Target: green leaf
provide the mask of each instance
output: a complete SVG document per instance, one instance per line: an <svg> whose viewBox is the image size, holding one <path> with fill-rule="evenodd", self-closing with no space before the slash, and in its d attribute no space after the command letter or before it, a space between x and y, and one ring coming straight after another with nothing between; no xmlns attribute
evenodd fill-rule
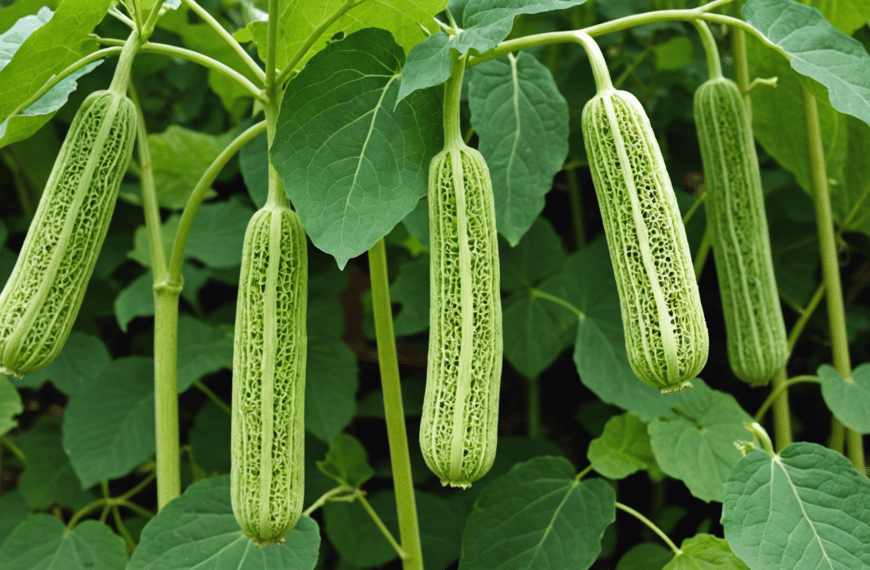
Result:
<svg viewBox="0 0 870 570"><path fill-rule="evenodd" d="M574 353L574 360L581 381L603 401L620 407L634 414L644 421L649 421L656 417L671 415L668 398L655 388L640 381L629 366L625 349L625 341L617 289L605 240L600 238L570 257L563 270L564 275L554 286L558 284L562 290L561 297L572 303L583 315L579 321Z"/></svg>
<svg viewBox="0 0 870 570"><path fill-rule="evenodd" d="M383 535L359 501L349 502L328 502L323 509L325 530L330 542L344 559L357 566L366 568L383 565L397 557L397 553ZM395 499L392 491L379 491L368 496L368 502L394 536L398 537L398 530Z"/></svg>
<svg viewBox="0 0 870 570"><path fill-rule="evenodd" d="M393 324L395 337L409 336L427 330L429 326L429 273L430 259L427 254L415 260L408 261L400 265L398 275L390 287L390 296L392 304L401 304L401 308L394 318Z"/></svg>
<svg viewBox="0 0 870 570"><path fill-rule="evenodd" d="M776 458L760 450L752 450L734 467L726 483L721 520L728 543L734 552L754 570L808 570L812 569L845 570L870 567L870 500L870 482L840 454L813 443L801 442L788 445Z"/></svg>
<svg viewBox="0 0 870 570"><path fill-rule="evenodd" d="M655 464L655 459L650 444L650 440L647 430L647 424L631 414L622 414L610 418L605 426L603 435L593 440L590 444L587 451L587 457L596 471L611 479L621 479Z"/></svg>
<svg viewBox="0 0 870 570"><path fill-rule="evenodd" d="M455 560L459 559L464 518L451 507L446 499L440 496L421 492L415 489L415 497L420 529L424 563L426 568L445 569Z"/></svg>
<svg viewBox="0 0 870 570"><path fill-rule="evenodd" d="M485 159L491 174L498 232L514 247L544 209L544 195L553 187L553 176L561 170L568 153L569 117L567 103L560 93L549 70L532 55L522 52L517 57L512 54L477 66L471 75L468 94L472 123L479 137L479 150Z"/></svg>
<svg viewBox="0 0 870 570"><path fill-rule="evenodd" d="M358 488L375 474L368 462L366 450L358 440L349 434L340 433L332 442L324 460L317 462L317 466L320 471L340 484Z"/></svg>
<svg viewBox="0 0 870 570"><path fill-rule="evenodd" d="M870 56L860 42L835 29L818 10L789 0L751 0L743 6L742 13L747 22L771 41L790 59L791 67L800 74L816 80L828 88L831 105L840 112L853 116L870 124L870 74L866 73L870 65Z"/></svg>
<svg viewBox="0 0 870 570"><path fill-rule="evenodd" d="M587 0L551 0L501 1L449 0L447 7L463 31L451 40L442 32L434 34L413 48L408 55L408 62L402 72L402 87L399 93L399 101L417 90L439 85L450 77L451 50L457 51L460 56L473 50L481 54L487 52L509 36L515 17L522 14L533 14L566 9L582 4Z"/></svg>
<svg viewBox="0 0 870 570"><path fill-rule="evenodd" d="M681 545L682 554L677 555L662 570L749 570L748 566L733 553L725 540L708 534L700 534L683 541Z"/></svg>
<svg viewBox="0 0 870 570"><path fill-rule="evenodd" d="M673 558L673 553L666 548L657 544L644 542L634 546L624 554L617 565L616 570L662 570L665 565Z"/></svg>
<svg viewBox="0 0 870 570"><path fill-rule="evenodd" d="M0 498L0 547L16 526L27 518L30 513L30 508L21 493L17 490L13 490L4 493Z"/></svg>
<svg viewBox="0 0 870 570"><path fill-rule="evenodd" d="M123 476L148 459L155 452L153 376L153 361L144 357L128 357L116 360L78 394L70 398L65 412L63 445L82 484L86 488L103 481Z"/></svg>
<svg viewBox="0 0 870 570"><path fill-rule="evenodd" d="M504 567L538 569L588 568L596 559L601 549L601 539L607 526L615 521L615 493L603 479L577 481L575 468L565 458L541 457L515 466L509 472L492 483L482 492L468 520L463 534L460 570L472 570Z"/></svg>
<svg viewBox="0 0 870 570"><path fill-rule="evenodd" d="M80 393L88 383L92 382L111 362L111 357L104 343L97 337L79 331L74 330L70 334L62 350L56 359L44 368L28 374L17 384L21 387L37 388L43 385L47 380L51 380L54 385L68 396L74 396Z"/></svg>
<svg viewBox="0 0 870 570"><path fill-rule="evenodd" d="M240 169L249 195L257 208L261 208L266 202L268 194L268 170L269 165L268 150L268 141L266 133L262 133L243 146L239 153L239 159Z"/></svg>
<svg viewBox="0 0 870 570"><path fill-rule="evenodd" d="M426 192L429 161L442 145L440 92L432 90L395 105L404 53L387 31L373 28L353 33L342 40L333 42L313 57L293 81L294 89L287 89L281 105L271 158L311 240L321 250L334 256L342 269L350 258L365 252L408 214Z"/></svg>
<svg viewBox="0 0 870 570"><path fill-rule="evenodd" d="M162 207L177 210L181 209L185 206L190 195L203 173L232 139L232 135L228 133L217 136L192 130L176 125L170 125L163 133L150 134L148 138L152 157L155 186L157 193L158 204ZM214 190L210 190L205 199L215 196Z"/></svg>
<svg viewBox="0 0 870 570"><path fill-rule="evenodd" d="M731 395L711 389L700 379L695 379L693 388L670 396L668 400L674 413L669 417L656 418L649 425L650 442L657 462L665 474L682 480L694 496L704 501L722 501L724 484L731 470L742 456L734 442L754 439L744 424L753 421Z"/></svg>
<svg viewBox="0 0 870 570"><path fill-rule="evenodd" d="M834 27L848 35L852 35L857 29L865 26L870 18L870 6L862 0L837 0L833 2L826 0L810 0L809 5L818 9L831 24Z"/></svg>
<svg viewBox="0 0 870 570"><path fill-rule="evenodd" d="M7 377L0 375L0 436L6 433L19 424L14 418L24 410L20 396L17 390L12 384Z"/></svg>
<svg viewBox="0 0 870 570"><path fill-rule="evenodd" d="M266 568L288 570L313 570L317 562L320 544L318 525L313 519L303 516L285 538L286 544L257 549L251 540L244 536L233 514L230 496L230 476L221 476L203 480L193 484L178 498L170 502L142 530L141 540L128 565L127 570L150 570L158 568L171 568L177 570L190 570L206 568L231 568L235 570L262 570Z"/></svg>
<svg viewBox="0 0 870 570"><path fill-rule="evenodd" d="M31 136L53 117L55 113L67 102L69 95L78 88L77 80L92 71L104 61L100 59L82 67L64 78L37 100L15 115L0 122L0 147L25 139ZM8 31L0 36L0 43L5 47L0 53L0 71L7 64L17 49L16 42L27 40L27 36L40 27L52 17L52 11L44 7L38 14L24 17ZM14 45L13 49L7 48Z"/></svg>
<svg viewBox="0 0 870 570"><path fill-rule="evenodd" d="M154 303L153 274L149 271L136 278L119 293L114 302L114 313L122 332L126 333L128 325L135 317L154 316Z"/></svg>
<svg viewBox="0 0 870 570"><path fill-rule="evenodd" d="M86 520L75 527L71 533L67 534L65 526L55 518L46 514L39 513L32 515L17 527L0 548L0 566L5 570L91 570L124 570L128 558L124 540L105 525L92 520Z"/></svg>
<svg viewBox="0 0 870 570"><path fill-rule="evenodd" d="M835 369L831 366L826 364L819 367L817 373L821 381L822 395L827 406L832 412L847 428L862 434L870 433L870 363L864 363L853 370L851 378L846 379Z"/></svg>
<svg viewBox="0 0 870 570"><path fill-rule="evenodd" d="M213 268L227 268L236 267L241 264L243 243L246 229L254 211L243 203L237 196L227 201L201 205L191 226L186 251L187 255Z"/></svg>
<svg viewBox="0 0 870 570"><path fill-rule="evenodd" d="M512 291L523 290L558 272L565 262L567 256L561 239L548 220L539 216L532 224L528 231L515 247L499 247L501 290Z"/></svg>
<svg viewBox="0 0 870 570"><path fill-rule="evenodd" d="M190 440L191 450L197 464L208 473L218 473L225 474L230 472L231 464L230 452L231 424L230 414L209 400L194 418L193 425L190 432Z"/></svg>
<svg viewBox="0 0 870 570"><path fill-rule="evenodd" d="M656 46L652 49L656 56L658 70L681 70L693 60L693 45L691 40L686 36L676 36Z"/></svg>
<svg viewBox="0 0 870 570"><path fill-rule="evenodd" d="M77 477L71 465L70 460L61 443L61 426L59 420L48 417L31 427L20 439L20 447L26 458L25 468L18 482L18 489L32 510L42 510L50 507L55 503L69 507L75 505L83 493L83 486Z"/></svg>
<svg viewBox="0 0 870 570"><path fill-rule="evenodd" d="M7 31L3 38L4 50L0 55L7 63L0 70L0 119L5 121L14 110L28 99L51 78L79 59L91 42L88 36L105 15L110 4L110 0L67 0L58 6L57 12L50 16L50 10L40 12L39 16L28 16L17 32L13 30ZM0 144L7 144L27 137L48 121L55 110L65 102L66 95L75 89L75 81L64 80L35 104L41 114L37 117L19 118L12 120ZM20 44L9 61L10 45ZM28 34L38 23L45 24ZM21 34L29 35L21 42Z"/></svg>
<svg viewBox="0 0 870 570"><path fill-rule="evenodd" d="M306 430L323 441L328 443L350 423L356 414L356 401L355 396L358 385L358 368L356 358L343 341L318 334L308 334L305 395L305 420Z"/></svg>
<svg viewBox="0 0 870 570"><path fill-rule="evenodd" d="M178 327L178 393L184 392L196 381L209 374L228 368L232 368L233 348L233 338L232 333L209 325L187 315L183 315L179 318Z"/></svg>
<svg viewBox="0 0 870 570"><path fill-rule="evenodd" d="M341 31L348 35L360 29L374 26L390 31L400 46L407 51L426 37L421 30L420 23L431 30L436 27L431 17L444 9L447 0L383 0L378 2L355 4L353 9L324 30L322 38L327 39ZM278 38L277 45L277 66L282 69L317 28L335 15L345 3L332 0L308 0L301 2L282 0L279 4ZM265 52L267 27L265 22L254 22L248 26L257 42L261 59L266 60ZM297 68L305 64L326 41L321 40L303 56Z"/></svg>

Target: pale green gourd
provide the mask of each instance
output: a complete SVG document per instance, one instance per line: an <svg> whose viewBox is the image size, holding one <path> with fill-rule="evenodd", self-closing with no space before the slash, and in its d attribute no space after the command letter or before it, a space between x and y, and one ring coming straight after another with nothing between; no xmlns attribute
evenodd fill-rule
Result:
<svg viewBox="0 0 870 570"><path fill-rule="evenodd" d="M732 370L737 377L753 385L764 385L786 362L788 355L787 336L775 281L760 174L751 127L737 85L729 79L718 77L708 81L699 87L694 96L694 112L703 162L707 189L706 212L710 230L726 326L728 357Z"/></svg>
<svg viewBox="0 0 870 570"><path fill-rule="evenodd" d="M629 364L639 379L666 392L680 391L691 386L691 381L704 366L708 357L709 339L684 228L664 161L648 119L639 101L629 93L608 87L600 90L584 107L582 118L584 140L618 287Z"/></svg>
<svg viewBox="0 0 870 570"><path fill-rule="evenodd" d="M234 514L244 533L260 547L283 543L285 534L292 529L301 514L304 491L304 401L307 345L306 326L307 289L307 251L305 234L297 214L288 207L270 202L254 215L247 228L244 245L235 324L231 430L231 497Z"/></svg>
<svg viewBox="0 0 870 570"><path fill-rule="evenodd" d="M44 368L58 355L67 339L77 316L90 278L108 229L121 182L131 156L137 128L137 114L133 102L115 90L96 91L86 98L78 110L58 155L15 266L0 296L0 372L16 377Z"/></svg>
<svg viewBox="0 0 870 570"><path fill-rule="evenodd" d="M503 351L498 252L493 196L489 171L479 151L456 143L432 158L429 175L429 208L431 259L430 274L430 332L427 377L420 432L420 444L426 463L445 485L467 488L489 470L495 457L497 433L499 393Z"/></svg>

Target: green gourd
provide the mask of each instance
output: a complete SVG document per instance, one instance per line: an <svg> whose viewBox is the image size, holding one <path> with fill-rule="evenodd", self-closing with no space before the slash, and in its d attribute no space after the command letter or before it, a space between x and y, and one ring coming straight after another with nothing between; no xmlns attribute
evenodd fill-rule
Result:
<svg viewBox="0 0 870 570"><path fill-rule="evenodd" d="M297 214L288 207L269 203L253 215L248 226L244 242L235 327L231 427L231 497L234 514L244 533L260 547L283 543L285 534L293 528L301 514L304 491L304 407L306 360L307 254L305 234Z"/></svg>
<svg viewBox="0 0 870 570"><path fill-rule="evenodd" d="M489 171L479 151L458 143L450 146L435 156L430 164L428 201L429 205L431 260L430 273L430 332L427 377L420 432L420 444L426 463L445 485L466 488L489 470L495 457L497 433L499 392L503 350L498 251L493 196Z"/></svg>
<svg viewBox="0 0 870 570"><path fill-rule="evenodd" d="M59 354L73 326L109 226L121 182L131 156L137 128L137 113L132 101L115 90L104 90L90 94L78 109L52 170L14 268L0 296L0 372L16 377L44 368Z"/></svg>
<svg viewBox="0 0 870 570"><path fill-rule="evenodd" d="M664 161L647 116L638 100L629 93L608 87L600 90L585 106L582 115L583 136L598 200L619 294L628 360L638 378L666 393L682 390L691 386L691 381L704 366L708 357L709 339L684 228Z"/></svg>
<svg viewBox="0 0 870 570"><path fill-rule="evenodd" d="M788 354L787 337L774 275L762 187L752 131L738 87L733 81L720 77L708 81L699 87L694 96L694 112L702 156L707 188L706 212L709 225L726 326L728 357L732 370L737 377L753 385L764 385L786 362Z"/></svg>

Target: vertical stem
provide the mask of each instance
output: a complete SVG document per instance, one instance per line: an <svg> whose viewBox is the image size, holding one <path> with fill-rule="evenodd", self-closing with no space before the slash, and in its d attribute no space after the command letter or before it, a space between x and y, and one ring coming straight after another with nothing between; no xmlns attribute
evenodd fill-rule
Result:
<svg viewBox="0 0 870 570"><path fill-rule="evenodd" d="M735 80L742 95L747 114L750 124L752 124L752 118L751 97L749 91L750 82L748 65L746 35L745 31L736 27L732 27L732 49L734 60L734 70Z"/></svg>
<svg viewBox="0 0 870 570"><path fill-rule="evenodd" d="M803 93L807 138L817 226L822 264L823 277L827 293L826 297L833 356L833 367L845 378L851 378L851 368L843 297L839 269L824 152L817 103L813 95L803 86ZM849 459L858 470L865 474L865 465L862 436L847 429L846 438L849 444L847 450Z"/></svg>
<svg viewBox="0 0 870 570"><path fill-rule="evenodd" d="M836 451L842 454L845 448L845 427L837 418L832 415L831 427L828 446L831 450Z"/></svg>
<svg viewBox="0 0 870 570"><path fill-rule="evenodd" d="M527 432L529 438L539 438L541 429L540 412L540 384L539 379L536 375L534 378L528 378L528 401L527 424Z"/></svg>
<svg viewBox="0 0 870 570"><path fill-rule="evenodd" d="M696 19L692 21L699 33L706 55L709 77L711 79L718 79L722 77L722 71L719 53L715 39L709 27L704 21Z"/></svg>
<svg viewBox="0 0 870 570"><path fill-rule="evenodd" d="M586 242L585 237L585 231L581 198L581 192L579 178L575 168L571 168L566 171L568 185L568 189L575 240L575 250L578 251L583 248Z"/></svg>
<svg viewBox="0 0 870 570"><path fill-rule="evenodd" d="M792 442L792 435L790 423L790 412L788 398L788 393L786 387L780 388L787 382L787 375L786 368L782 367L775 375L772 379L771 386L772 391L782 390L781 394L775 398L773 405L774 431L776 451L779 452Z"/></svg>
<svg viewBox="0 0 870 570"><path fill-rule="evenodd" d="M384 239L382 238L368 251L372 290L372 299L387 428L399 523L401 544L408 557L403 560L403 570L423 570L422 550L417 515L401 392L400 379L393 327L387 268L387 259Z"/></svg>
<svg viewBox="0 0 870 570"><path fill-rule="evenodd" d="M174 286L164 283L154 285L155 309L155 340L154 344L156 444L156 462L158 509L162 509L166 504L180 494L180 460L177 387L177 343L178 305L181 288L180 284Z"/></svg>
<svg viewBox="0 0 870 570"><path fill-rule="evenodd" d="M460 104L462 84L464 76L466 59L464 58L458 60L454 60L452 75L445 85L445 94L443 106L444 112L444 120L443 118L445 141L445 149L450 148L457 148L464 145L464 140L461 131Z"/></svg>

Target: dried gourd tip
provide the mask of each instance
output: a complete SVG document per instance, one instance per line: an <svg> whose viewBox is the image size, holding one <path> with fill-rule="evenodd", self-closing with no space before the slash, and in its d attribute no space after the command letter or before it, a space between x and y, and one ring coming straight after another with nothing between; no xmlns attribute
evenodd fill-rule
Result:
<svg viewBox="0 0 870 570"><path fill-rule="evenodd" d="M663 387L660 390L662 394L677 393L693 387L693 384L688 380L680 383L676 385Z"/></svg>
<svg viewBox="0 0 870 570"><path fill-rule="evenodd" d="M2 374L13 378L17 380L21 380L23 378L23 374L19 373L4 366L0 364L0 374Z"/></svg>
<svg viewBox="0 0 870 570"><path fill-rule="evenodd" d="M455 488L467 489L471 487L471 482L463 481L459 481L443 480L442 478L441 482L442 486L448 487L447 486Z"/></svg>

